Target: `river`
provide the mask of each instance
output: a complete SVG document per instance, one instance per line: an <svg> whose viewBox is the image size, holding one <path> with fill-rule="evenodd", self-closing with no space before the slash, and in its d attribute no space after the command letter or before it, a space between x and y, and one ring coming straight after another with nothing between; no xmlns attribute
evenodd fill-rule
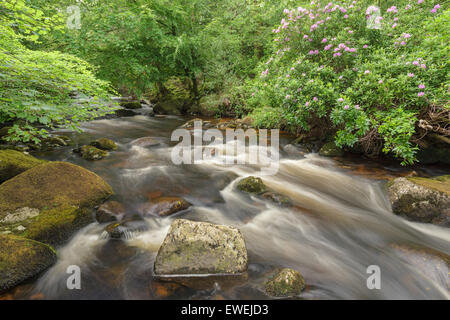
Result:
<svg viewBox="0 0 450 320"><path fill-rule="evenodd" d="M260 167L242 165L226 166L207 161L194 165L174 165L170 160L171 151L176 142L169 141L172 131L188 120L181 117L152 117L139 115L132 117L92 121L83 125L83 133L60 131L81 145L103 136L117 142L119 148L103 160L91 162L84 160L69 147L34 155L50 160L68 161L82 166L99 174L114 188L116 199L124 204L130 216L136 213L139 205L153 195L181 196L194 205L187 211L167 218L145 217L147 229L130 235L126 240L110 240L102 236L105 225L93 223L78 232L67 244L58 249L58 262L43 274L6 294L17 299L267 299L262 285L274 268L287 267L300 271L306 280L307 287L300 299L449 299L448 267L438 257L426 255L422 251L404 249L414 247L450 254L450 230L432 225L409 222L393 214L384 189L384 178L407 174L408 169L393 165L374 164L360 159L339 160L321 157L314 153L295 156L282 155L277 175L261 177L267 186L279 193L289 196L295 205L290 208L283 208L240 193L234 188L238 180L246 176L260 174ZM211 282L198 280L196 285L181 285L155 281L152 277L153 261L173 219L180 218L237 226L244 235L249 255L248 277L237 280L224 279ZM66 286L68 265L80 266L82 274L82 290L68 290ZM366 283L368 277L367 268L371 265L379 266L381 271L381 290L369 290ZM160 142L159 146L143 148L130 143L139 137L151 137ZM430 174L443 174L446 170L422 168L423 172ZM288 143L289 136L281 136L281 145Z"/></svg>

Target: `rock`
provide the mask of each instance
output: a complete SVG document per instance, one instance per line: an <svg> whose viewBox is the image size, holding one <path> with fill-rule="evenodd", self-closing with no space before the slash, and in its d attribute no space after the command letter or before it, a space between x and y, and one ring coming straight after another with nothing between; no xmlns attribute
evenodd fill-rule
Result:
<svg viewBox="0 0 450 320"><path fill-rule="evenodd" d="M35 167L7 181L0 185L0 219L14 212L18 209L26 207L40 210L52 208L72 206L81 207L92 208L101 203L113 193L111 187L100 177L94 173L76 165L65 162L48 162Z"/></svg>
<svg viewBox="0 0 450 320"><path fill-rule="evenodd" d="M38 216L21 222L25 229L20 230L16 228L17 232L13 232L26 238L52 245L59 245L65 243L76 231L93 222L92 211L86 208L81 208L74 206L69 206L43 210L41 211Z"/></svg>
<svg viewBox="0 0 450 320"><path fill-rule="evenodd" d="M145 216L151 215L155 215L163 217L168 216L181 211L188 209L192 204L182 198L176 197L161 197L154 199L149 203L143 204L140 208L140 213Z"/></svg>
<svg viewBox="0 0 450 320"><path fill-rule="evenodd" d="M250 176L248 177L243 179L239 181L237 185L237 189L244 192L252 194L258 194L266 191L267 189L261 178Z"/></svg>
<svg viewBox="0 0 450 320"><path fill-rule="evenodd" d="M449 148L445 146L440 147L436 146L431 146L429 147L424 149L420 149L417 153L417 157L418 161L422 164L434 164L439 163L446 164L450 164L450 148Z"/></svg>
<svg viewBox="0 0 450 320"><path fill-rule="evenodd" d="M434 283L441 283L442 286L448 290L450 289L450 280L448 276L450 265L450 256L443 252L430 248L412 244L391 244L391 247L394 249L395 253L412 266L430 279L432 279ZM405 279L406 281L410 280L414 281L413 277L412 279ZM404 274L407 278L408 273Z"/></svg>
<svg viewBox="0 0 450 320"><path fill-rule="evenodd" d="M395 214L403 215L414 221L425 222L434 222L438 224L446 223L448 217L450 205L450 175L433 178L422 178L418 177L398 178L392 180L387 184L389 197L392 205L392 209Z"/></svg>
<svg viewBox="0 0 450 320"><path fill-rule="evenodd" d="M109 154L105 151L97 148L93 146L87 145L85 145L78 149L75 149L74 152L79 153L80 153L83 158L83 159L88 160L94 161L96 160L100 160L107 156Z"/></svg>
<svg viewBox="0 0 450 320"><path fill-rule="evenodd" d="M148 230L148 226L145 220L127 220L125 221L112 223L108 225L104 229L111 239L130 239L134 238L137 234Z"/></svg>
<svg viewBox="0 0 450 320"><path fill-rule="evenodd" d="M0 235L0 291L9 289L29 278L37 275L52 265L56 260L56 253L50 246L34 241L11 235Z"/></svg>
<svg viewBox="0 0 450 320"><path fill-rule="evenodd" d="M41 151L46 151L55 149L59 147L62 147L67 146L72 142L70 138L65 136L51 136L44 139L42 139L40 144L38 145L30 145L31 148L34 149Z"/></svg>
<svg viewBox="0 0 450 320"><path fill-rule="evenodd" d="M182 115L187 108L187 103L189 102L184 99L169 99L167 100L158 102L154 107L154 111L156 114L173 115Z"/></svg>
<svg viewBox="0 0 450 320"><path fill-rule="evenodd" d="M302 156L309 152L309 151L302 149L292 144L288 144L283 147L283 151L287 153L290 156Z"/></svg>
<svg viewBox="0 0 450 320"><path fill-rule="evenodd" d="M121 108L116 110L115 111L115 115L118 117L132 117L138 115L136 114L139 114L132 110Z"/></svg>
<svg viewBox="0 0 450 320"><path fill-rule="evenodd" d="M278 205L283 207L287 207L292 206L292 202L289 197L285 196L281 194L269 191L262 194L261 193L261 198L268 200Z"/></svg>
<svg viewBox="0 0 450 320"><path fill-rule="evenodd" d="M160 142L150 137L143 137L141 138L140 138L133 140L130 144L134 146L138 146L143 148L156 146L160 145Z"/></svg>
<svg viewBox="0 0 450 320"><path fill-rule="evenodd" d="M109 151L117 150L117 145L113 140L105 138L101 138L91 142L90 145L102 150Z"/></svg>
<svg viewBox="0 0 450 320"><path fill-rule="evenodd" d="M125 214L125 209L123 205L119 202L117 201L107 201L107 202L101 205L96 211L96 218L97 222L102 223L110 222L119 221L122 219Z"/></svg>
<svg viewBox="0 0 450 320"><path fill-rule="evenodd" d="M334 142L328 142L321 147L319 151L319 155L327 157L338 157L343 155L343 150L336 146Z"/></svg>
<svg viewBox="0 0 450 320"><path fill-rule="evenodd" d="M31 156L18 151L7 149L9 150L0 150L0 183L1 183L23 172L46 162L46 161L39 160Z"/></svg>
<svg viewBox="0 0 450 320"><path fill-rule="evenodd" d="M303 277L300 273L296 271L291 269L285 268L278 272L270 279L265 283L265 289L267 294L271 296L278 297L288 297L295 296L299 294L304 290L305 286L305 282Z"/></svg>
<svg viewBox="0 0 450 320"><path fill-rule="evenodd" d="M120 103L121 106L127 109L138 109L142 108L141 103L138 101L125 101Z"/></svg>
<svg viewBox="0 0 450 320"><path fill-rule="evenodd" d="M240 231L233 227L202 222L197 222L181 219L177 219L172 224L162 245L159 250L155 262L154 269L155 275L184 275L217 274L239 274L245 272L248 266L248 261L247 252L244 239Z"/></svg>

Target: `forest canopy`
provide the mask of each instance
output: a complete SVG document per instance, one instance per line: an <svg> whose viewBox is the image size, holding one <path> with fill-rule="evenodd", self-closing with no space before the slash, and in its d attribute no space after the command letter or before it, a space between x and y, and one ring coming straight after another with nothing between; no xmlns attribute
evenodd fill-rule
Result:
<svg viewBox="0 0 450 320"><path fill-rule="evenodd" d="M146 97L154 103L175 105L183 115L250 117L256 127L280 128L296 134L313 135L323 140L334 141L337 146L375 157L385 154L395 157L405 164L411 164L418 160L418 153L432 145L449 147L449 7L438 1L409 0L389 1L280 1L150 0L74 1L56 0L45 1L5 0L0 5L0 122L12 124L7 138L11 141L39 141L53 126L66 125L76 128L80 122L98 117L114 110L108 98L113 94L130 95L138 99ZM80 26L68 29L67 21L73 13L68 8L74 5L80 10ZM73 104L73 94L91 97L88 103Z"/></svg>

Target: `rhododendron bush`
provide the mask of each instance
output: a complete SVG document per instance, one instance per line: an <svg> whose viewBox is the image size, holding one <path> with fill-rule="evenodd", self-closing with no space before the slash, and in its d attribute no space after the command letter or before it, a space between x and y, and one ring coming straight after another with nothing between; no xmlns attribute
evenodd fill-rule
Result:
<svg viewBox="0 0 450 320"><path fill-rule="evenodd" d="M261 127L279 127L294 132L308 131L313 126L319 124L324 127L324 131L333 136L339 147L360 148L367 154L389 153L402 160L403 164L414 162L422 139L430 132L448 133L449 116L449 50L450 14L448 6L429 0L383 1L379 4L366 1L313 1L308 5L285 9L280 24L273 29L274 54L262 64L259 77L249 83L249 102L256 124ZM427 126L420 127L424 120Z"/></svg>

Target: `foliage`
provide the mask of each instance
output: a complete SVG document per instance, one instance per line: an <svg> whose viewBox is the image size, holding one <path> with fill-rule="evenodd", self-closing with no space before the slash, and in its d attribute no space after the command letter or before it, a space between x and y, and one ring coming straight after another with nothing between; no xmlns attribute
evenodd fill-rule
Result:
<svg viewBox="0 0 450 320"><path fill-rule="evenodd" d="M380 8L382 18L371 19L377 9L366 1L313 2L305 8L286 9L281 23L273 29L274 55L260 65L260 78L248 83L247 90L251 90L247 100L257 126L278 126L293 131L308 130L316 119L326 119L336 133L336 145L352 147L360 143L368 152L376 153L378 148L387 153L392 153L406 164L414 162L417 148L412 141L418 115L431 106L448 109L449 71L449 27L450 11L438 5L436 1L405 1L383 2ZM375 23L375 28L371 28L369 23Z"/></svg>
<svg viewBox="0 0 450 320"><path fill-rule="evenodd" d="M99 100L108 98L109 86L107 82L97 79L94 74L94 68L83 60L74 56L57 52L48 52L31 50L25 45L37 42L40 35L53 28L53 24L48 17L44 17L42 11L28 7L24 1L17 1L7 0L0 4L0 64L0 123L13 122L7 140L14 142L32 142L39 145L41 138L46 136L48 132L46 128L58 125L68 125L75 129L80 122L104 114L111 109ZM74 93L83 94L95 98L91 103L79 104L73 104L69 96Z"/></svg>

